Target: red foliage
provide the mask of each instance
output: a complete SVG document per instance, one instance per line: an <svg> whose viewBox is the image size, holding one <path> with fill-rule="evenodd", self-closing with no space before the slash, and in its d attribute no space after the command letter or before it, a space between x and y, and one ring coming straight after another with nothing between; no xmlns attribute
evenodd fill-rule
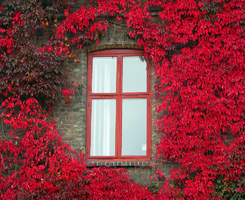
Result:
<svg viewBox="0 0 245 200"><path fill-rule="evenodd" d="M71 102L70 95L74 95L75 94L75 90L77 86L78 82L73 86L74 85L69 86L72 88L70 89L69 89L66 87L63 88L62 93L63 94L65 99L66 99L65 104L70 104Z"/></svg>
<svg viewBox="0 0 245 200"><path fill-rule="evenodd" d="M90 7L84 6L78 11L69 15L66 10L66 19L57 30L57 38L66 40L66 33L70 32L75 35L71 41L81 47L89 42L98 41L101 32L107 29L107 21L105 17L115 17L120 20L125 20L130 31L128 36L137 39L139 45L143 47L147 57L154 62L155 72L159 82L155 87L158 98L158 104L156 108L160 115L155 125L163 135L158 147L158 159L172 160L180 164L181 168L171 171L171 180L166 180L157 198L170 199L176 198L189 199L207 199L224 197L231 198L237 191L242 199L244 197L245 177L245 157L245 79L244 54L245 50L244 23L245 17L244 0L215 0L211 1L201 0L175 0L171 1L149 0L142 4L138 1L114 0L99 0ZM108 177L117 184L119 192L112 195L127 195L121 189L121 181L117 181L124 177L123 173L102 169L95 169L89 172L89 178L85 178L87 170L81 157L76 161L66 153L67 147L63 146L59 137L54 135L55 129L46 124L42 114L38 114L27 107L25 107L41 117L33 117L22 115L13 116L13 112L6 110L5 121L17 129L21 128L25 129L26 141L22 148L16 134L10 142L2 141L2 151L7 151L16 156L6 158L8 162L19 162L18 156L25 156L21 150L26 150L29 160L24 162L22 168L27 165L26 172L20 170L6 178L2 176L1 180L7 183L1 191L6 191L3 195L16 196L19 191L29 191L31 195L48 195L66 191L59 188L69 188L69 195L77 194L95 198L105 197L112 198L108 192L112 189L112 185L104 187ZM149 198L147 192L134 184L125 177L125 187L133 190L132 195L137 191ZM13 46L13 40L7 36L0 38L0 45L6 47L6 52L10 54ZM38 143L39 139L33 139L41 133L49 135L40 138L47 140L52 144L46 154L42 143ZM5 104L13 109L14 105L21 106L18 99L5 101ZM15 12L13 24L22 24L21 15ZM151 10L157 9L160 18L156 21L151 15ZM78 167L74 176L66 173L73 169L75 161ZM76 181L87 189L77 191ZM225 142L227 135L231 135L235 138L229 143ZM69 177L66 182L56 183L60 180ZM168 115L160 116L164 110L168 111ZM42 186L43 182L40 178L40 173L43 180L49 180ZM56 159L60 156L66 165ZM7 33L12 34L13 30L9 28ZM227 189L231 181L234 185ZM11 91L11 87L3 92ZM36 143L41 150L35 148ZM3 34L6 29L0 29ZM5 65L3 59L0 64ZM87 184L88 179L92 185ZM46 190L40 190L43 186ZM32 175L27 177L28 172ZM67 165L69 169L65 171Z"/></svg>
<svg viewBox="0 0 245 200"><path fill-rule="evenodd" d="M58 98L58 91L60 91L60 86L65 83L65 62L67 59L69 51L66 44L54 39L55 26L57 26L57 18L63 15L62 8L70 4L67 0L61 0L53 1L49 6L45 6L43 2L35 0L20 0L12 1L9 0L1 2L2 8L0 11L0 89L0 100L5 99L5 96L17 94L21 95L23 99L31 96L39 100L40 103L48 105L53 104ZM38 42L37 41L37 34L43 40ZM8 85L11 85L12 91L8 90ZM48 29L52 30L50 34Z"/></svg>
<svg viewBox="0 0 245 200"><path fill-rule="evenodd" d="M244 178L245 170L244 161L245 145L244 141L245 113L245 87L244 48L245 44L244 33L244 1L240 0L224 1L198 1L190 0L162 1L158 0L146 1L143 5L136 1L120 1L114 0L108 1L98 0L98 6L93 7L91 15L88 8L87 16L91 21L102 20L97 17L108 15L115 16L120 20L124 19L131 30L129 36L137 39L139 45L143 46L147 57L154 61L156 75L159 79L159 83L155 86L159 103L156 108L159 113L167 109L169 115L162 116L157 120L156 125L163 136L158 146L158 154L166 159L173 160L181 164L181 169L175 169L172 173L171 181L176 182L175 187L163 188L162 195L166 198L180 197L209 199L217 197L214 183L221 174L224 181L238 181L237 188L244 187ZM72 18L76 15L72 14L60 28L76 33L75 27ZM152 20L150 9L158 7L160 20ZM235 138L229 145L224 142L227 134L232 134ZM82 16L78 11L76 16L78 24L84 22ZM86 6L79 10L84 14Z"/></svg>
<svg viewBox="0 0 245 200"><path fill-rule="evenodd" d="M47 113L43 112L35 99L29 99L23 102L17 97L11 97L3 102L2 105L4 112L1 116L6 124L11 125L14 130L10 135L11 141L0 140L0 195L1 199L88 199L146 199L153 195L141 186L133 183L130 179L127 171L123 169L109 168L87 168L82 154L71 150L67 144L63 143L53 122L47 122Z"/></svg>

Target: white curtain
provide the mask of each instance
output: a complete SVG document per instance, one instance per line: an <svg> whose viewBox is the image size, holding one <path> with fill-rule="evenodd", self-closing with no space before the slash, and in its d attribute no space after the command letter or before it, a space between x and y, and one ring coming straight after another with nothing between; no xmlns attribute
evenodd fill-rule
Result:
<svg viewBox="0 0 245 200"><path fill-rule="evenodd" d="M115 93L116 91L116 83L117 63L117 58L115 57L94 57L93 59L92 78L92 92L95 93Z"/></svg>
<svg viewBox="0 0 245 200"><path fill-rule="evenodd" d="M114 99L93 99L92 102L92 110L91 131L91 150L90 155L93 156L114 156L115 154L115 133L116 105L116 100Z"/></svg>

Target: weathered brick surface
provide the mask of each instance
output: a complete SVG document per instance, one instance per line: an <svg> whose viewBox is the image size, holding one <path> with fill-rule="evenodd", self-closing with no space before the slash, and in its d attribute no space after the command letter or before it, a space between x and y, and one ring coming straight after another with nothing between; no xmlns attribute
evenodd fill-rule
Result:
<svg viewBox="0 0 245 200"><path fill-rule="evenodd" d="M87 91L87 54L90 52L108 49L143 49L138 46L136 41L128 38L126 25L120 21L114 22L110 18L109 27L102 39L100 44L95 44L89 45L80 50L74 50L80 60L80 62L75 65L72 64L68 67L67 78L70 82L74 81L74 82L78 81L78 85L74 96L71 97L71 104L65 104L65 100L60 97L54 109L54 116L57 128L60 132L64 141L70 145L72 149L80 149L85 155L86 149L86 131ZM156 98L153 94L152 101L152 157L151 161L132 161L122 162L124 161L116 162L89 162L88 166L96 165L100 166L125 167L129 172L135 182L139 182L142 184L149 184L150 180L150 175L154 177L154 173L159 167L168 176L170 171L175 165L169 162L164 164L156 161L155 158L157 150L155 145L160 141L160 136L154 127L157 116L155 109ZM8 136L3 133L9 133L9 127L0 124L2 138ZM152 68L152 92L154 92L154 86L157 81L154 74L154 68ZM80 0L76 2L74 9L79 8L82 3L88 2ZM39 38L40 42L46 38Z"/></svg>
<svg viewBox="0 0 245 200"><path fill-rule="evenodd" d="M87 79L87 54L90 52L108 49L141 49L134 40L128 38L126 26L122 22L118 21L117 23L110 23L108 30L102 39L100 44L94 44L87 46L81 50L77 50L76 53L81 62L72 66L68 75L69 80L74 81L78 81L78 87L75 95L72 99L71 104L64 104L64 101L59 102L55 110L55 119L57 123L57 128L64 133L63 139L74 149L81 149L85 155L86 147L86 115ZM157 114L155 110L155 104L156 100L153 94L152 103L152 160L148 162L137 162L139 161L131 162L89 162L88 166L96 165L101 166L105 165L117 167L125 167L130 173L134 181L146 184L150 182L150 176L154 175L156 168L159 167L168 175L173 166L171 163L163 164L157 162L155 158L157 150L155 145L159 142L160 138L156 129L154 129ZM152 92L154 92L154 86L156 83L156 79L154 73L154 68L152 68ZM155 167L149 166L153 164Z"/></svg>

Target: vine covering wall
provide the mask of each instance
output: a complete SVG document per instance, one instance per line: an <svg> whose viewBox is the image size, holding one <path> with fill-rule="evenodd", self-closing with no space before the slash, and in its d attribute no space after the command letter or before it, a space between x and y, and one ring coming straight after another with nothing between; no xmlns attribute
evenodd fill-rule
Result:
<svg viewBox="0 0 245 200"><path fill-rule="evenodd" d="M113 187L126 187L132 198L156 198L169 199L173 198L188 199L197 199L244 198L245 143L244 130L245 121L244 46L244 0L225 0L203 1L188 0L164 1L153 0L149 1L103 0L93 1L74 12L69 7L64 10L64 20L58 25L59 16L55 17L60 12L58 8L69 6L66 1L59 0L52 8L32 0L26 0L23 7L19 1L2 4L0 9L1 35L0 39L1 51L0 69L1 73L0 79L3 122L12 126L15 131L10 133L11 141L1 140L1 184L2 196L13 198L43 196L48 198L52 195L63 196L68 195L95 199L100 197L117 198L125 198L129 193L122 191L111 193ZM73 86L58 89L64 78L63 64L71 57L75 63L80 59L70 50L72 45L84 50L92 43L99 43L104 33L109 27L111 17L126 25L129 37L137 41L137 45L144 49L146 58L154 62L155 76L158 81L155 86L157 102L156 111L160 114L155 124L162 136L157 146L158 159L162 162L171 161L181 165L170 172L170 178L164 178L164 173L158 169L158 178L165 181L157 197L138 185L134 184L119 170L97 168L89 169L85 167L84 160L79 156L73 157L65 153L72 150L61 142L54 125L46 121L47 115L41 111L35 99L38 99L48 110L58 97L57 91L62 90L66 104L72 102ZM37 46L32 42L35 38L35 33L43 28L50 38L46 45ZM107 179L119 183L108 186ZM224 142L229 135L232 135L230 143ZM18 163L22 167L19 171L14 168ZM158 20L153 16L153 11L157 13ZM9 177L2 175L8 170ZM46 28L52 23L51 29ZM61 184L60 180L67 180Z"/></svg>

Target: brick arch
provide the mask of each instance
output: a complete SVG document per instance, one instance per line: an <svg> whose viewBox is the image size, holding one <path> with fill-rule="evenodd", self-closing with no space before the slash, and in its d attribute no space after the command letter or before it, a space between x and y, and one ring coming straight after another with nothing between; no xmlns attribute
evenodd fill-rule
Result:
<svg viewBox="0 0 245 200"><path fill-rule="evenodd" d="M136 44L102 44L104 45L100 45L88 47L87 51L88 53L96 51L104 50L115 49L129 49L142 50L144 49Z"/></svg>

